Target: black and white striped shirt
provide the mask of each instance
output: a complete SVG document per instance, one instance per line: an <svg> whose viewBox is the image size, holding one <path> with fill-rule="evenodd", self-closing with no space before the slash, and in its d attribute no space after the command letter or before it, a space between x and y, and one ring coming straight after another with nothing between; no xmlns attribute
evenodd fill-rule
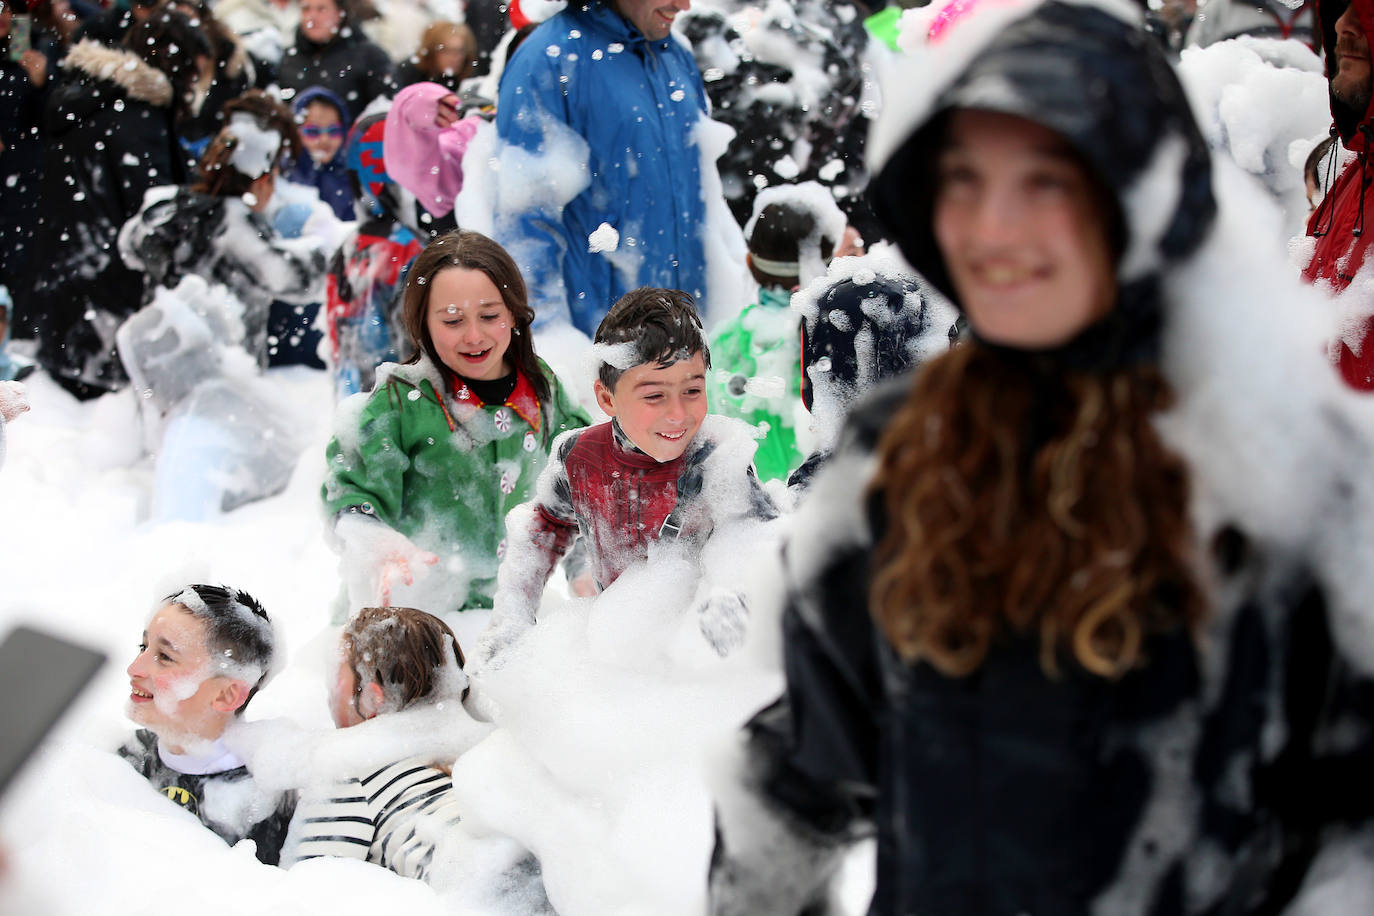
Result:
<svg viewBox="0 0 1374 916"><path fill-rule="evenodd" d="M425 880L438 842L443 833L461 820L448 773L434 767L427 758L413 757L391 764L361 779L354 778L334 783L323 795L307 794L298 805L282 857L283 865L321 856L350 857L380 864L404 876Z"/></svg>

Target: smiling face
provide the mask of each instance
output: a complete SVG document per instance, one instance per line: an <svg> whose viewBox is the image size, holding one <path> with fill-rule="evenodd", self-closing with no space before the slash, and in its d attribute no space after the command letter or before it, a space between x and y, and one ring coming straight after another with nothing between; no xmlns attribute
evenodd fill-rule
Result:
<svg viewBox="0 0 1374 916"><path fill-rule="evenodd" d="M313 161L322 165L331 161L342 145L344 134L344 129L338 110L326 101L313 101L305 107L300 129L301 139Z"/></svg>
<svg viewBox="0 0 1374 916"><path fill-rule="evenodd" d="M341 9L334 0L302 0L300 7L302 34L309 40L318 44L326 43L339 31L343 18Z"/></svg>
<svg viewBox="0 0 1374 916"><path fill-rule="evenodd" d="M616 7L622 16L628 20L649 40L660 40L667 37L677 14L690 8L690 0L616 0Z"/></svg>
<svg viewBox="0 0 1374 916"><path fill-rule="evenodd" d="M217 738L233 713L246 699L248 687L243 682L224 676L210 676L211 662L207 639L207 625L180 604L163 605L149 622L137 655L127 670L132 685L126 712L131 720L176 744L196 738L211 740Z"/></svg>
<svg viewBox="0 0 1374 916"><path fill-rule="evenodd" d="M704 355L700 352L666 367L655 363L642 364L624 371L611 391L598 379L594 385L598 403L607 414L617 419L622 430L637 447L661 463L680 457L700 427L707 412L707 400L704 387L705 363Z"/></svg>
<svg viewBox="0 0 1374 916"><path fill-rule="evenodd" d="M507 355L515 320L493 281L483 271L458 267L451 267L438 271L431 280L426 312L426 326L435 351L445 365L460 376L479 381L490 381L507 375L513 370Z"/></svg>
<svg viewBox="0 0 1374 916"><path fill-rule="evenodd" d="M1044 349L1064 344L1110 311L1116 295L1115 271L1107 224L1091 177L1062 138L1046 128L1015 116L962 109L951 116L946 142L937 162L938 185L933 216L935 238L958 298L974 330L987 342L1024 349Z"/></svg>
<svg viewBox="0 0 1374 916"><path fill-rule="evenodd" d="M1368 108L1371 96L1371 67L1369 45L1356 5L1352 3L1338 19L1335 26L1337 40L1335 48L1338 70L1330 79L1330 86L1334 95L1351 108L1361 114Z"/></svg>

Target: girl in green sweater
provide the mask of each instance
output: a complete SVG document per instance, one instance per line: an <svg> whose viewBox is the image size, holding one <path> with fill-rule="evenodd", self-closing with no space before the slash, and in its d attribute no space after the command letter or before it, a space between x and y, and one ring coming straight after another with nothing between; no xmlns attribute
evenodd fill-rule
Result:
<svg viewBox="0 0 1374 916"><path fill-rule="evenodd" d="M563 430L589 425L589 418L534 350L530 326L534 316L519 269L501 245L478 233L459 230L432 240L409 269L402 305L405 324L416 352L407 363L380 366L374 391L344 400L338 411L322 495L342 553L342 571L350 608L401 603L442 611L491 607L497 564L504 551L504 520L508 510L528 499L554 439Z"/></svg>

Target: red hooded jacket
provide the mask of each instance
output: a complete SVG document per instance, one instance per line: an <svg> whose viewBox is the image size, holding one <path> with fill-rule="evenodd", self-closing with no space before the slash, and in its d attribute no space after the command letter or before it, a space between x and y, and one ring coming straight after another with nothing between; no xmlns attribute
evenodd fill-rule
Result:
<svg viewBox="0 0 1374 916"><path fill-rule="evenodd" d="M1310 282L1326 281L1336 293L1346 289L1364 263L1370 242L1374 235L1374 165L1369 162L1371 140L1374 136L1374 100L1357 117L1333 98L1331 104L1334 126L1346 148L1357 154L1357 159L1339 176L1309 220L1306 233L1317 238L1314 255L1302 275ZM1374 0L1317 0L1318 19L1322 32L1328 78L1337 71L1335 22L1350 4L1354 6L1367 39L1374 40ZM1359 390L1374 391L1374 316L1364 324L1358 354L1343 341L1336 342L1338 368L1348 385Z"/></svg>

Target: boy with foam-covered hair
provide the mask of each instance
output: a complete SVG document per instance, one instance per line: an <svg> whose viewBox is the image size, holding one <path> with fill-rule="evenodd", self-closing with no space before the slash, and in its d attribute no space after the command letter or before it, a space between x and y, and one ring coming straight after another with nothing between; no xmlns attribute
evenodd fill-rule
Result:
<svg viewBox="0 0 1374 916"><path fill-rule="evenodd" d="M699 550L719 524L731 518L772 519L778 511L760 486L751 463L754 445L747 426L735 420L707 416L706 375L711 360L693 298L682 291L647 287L631 291L617 301L598 327L595 342L601 362L594 388L598 404L611 419L606 423L565 433L554 443L552 455L538 482L534 500L513 510L507 518L507 548L499 573L492 622L477 651L487 661L536 622L540 598L553 567L579 538L584 542L596 592L606 589L634 562L645 559L652 544L669 539ZM722 656L742 640L746 612L742 595L717 591L699 605L703 634Z"/></svg>
<svg viewBox="0 0 1374 916"><path fill-rule="evenodd" d="M257 858L267 864L276 864L294 806L294 794L262 791L240 757L225 743L225 735L273 672L278 640L264 608L249 593L227 587L195 584L165 598L147 623L138 654L127 669L131 686L126 714L142 728L118 751L164 795L196 815L201 822L232 845L245 838L255 841Z"/></svg>

